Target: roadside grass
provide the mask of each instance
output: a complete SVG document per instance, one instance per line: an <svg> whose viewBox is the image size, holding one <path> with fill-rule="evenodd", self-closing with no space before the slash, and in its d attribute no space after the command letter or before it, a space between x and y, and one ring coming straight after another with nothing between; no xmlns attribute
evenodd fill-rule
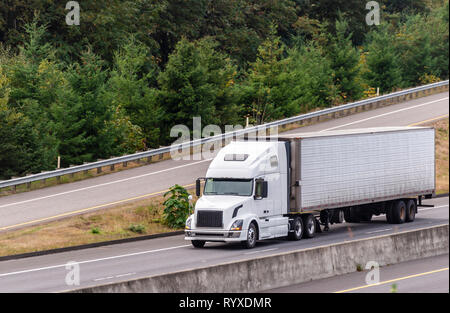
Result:
<svg viewBox="0 0 450 313"><path fill-rule="evenodd" d="M154 197L124 204L62 219L16 230L0 233L0 256L18 254L72 246L141 236L181 230L168 227L162 220L164 196L160 195ZM195 194L192 203L196 200Z"/></svg>

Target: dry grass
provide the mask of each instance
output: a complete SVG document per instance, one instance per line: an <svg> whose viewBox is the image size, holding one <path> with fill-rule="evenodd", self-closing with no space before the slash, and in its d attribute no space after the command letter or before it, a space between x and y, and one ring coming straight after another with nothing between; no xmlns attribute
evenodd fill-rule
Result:
<svg viewBox="0 0 450 313"><path fill-rule="evenodd" d="M0 235L0 256L45 250L98 242L127 238L173 231L175 230L163 224L161 217L162 215L164 196L157 196L148 199L136 201L121 205L88 213L18 230L10 231ZM134 231L129 228L134 225Z"/></svg>
<svg viewBox="0 0 450 313"><path fill-rule="evenodd" d="M449 193L449 118L445 118L447 119L442 119L433 123L428 124L428 126L432 126L435 128L436 140L436 194Z"/></svg>

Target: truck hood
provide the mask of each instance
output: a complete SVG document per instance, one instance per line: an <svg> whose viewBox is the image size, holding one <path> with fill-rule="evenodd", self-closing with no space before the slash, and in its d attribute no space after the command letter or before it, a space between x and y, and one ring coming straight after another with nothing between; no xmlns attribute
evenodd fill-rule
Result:
<svg viewBox="0 0 450 313"><path fill-rule="evenodd" d="M222 195L213 195L209 196L202 196L196 203L196 209L207 210L207 209L216 210L220 209L224 211L231 208L233 209L238 206L252 199L252 197L231 196L229 195L224 196Z"/></svg>

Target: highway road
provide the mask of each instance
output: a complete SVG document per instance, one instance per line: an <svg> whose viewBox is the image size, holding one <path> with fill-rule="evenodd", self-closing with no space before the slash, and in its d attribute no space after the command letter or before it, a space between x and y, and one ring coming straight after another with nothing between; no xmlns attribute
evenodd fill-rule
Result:
<svg viewBox="0 0 450 313"><path fill-rule="evenodd" d="M149 165L85 180L18 194L0 198L0 231L5 231L72 215L100 209L118 204L159 194L174 184L187 185L192 185L195 179L205 174L211 160L183 161L168 160ZM289 133L319 131L336 129L361 128L381 126L402 126L411 125L426 120L430 120L449 115L449 93L445 92L414 100L317 124L290 131Z"/></svg>
<svg viewBox="0 0 450 313"><path fill-rule="evenodd" d="M356 272L352 273L290 286L273 289L265 291L271 293L373 293L388 293L395 291L398 293L449 293L449 254L400 263L388 266L379 267L379 283L366 284L366 277L369 273L369 279L373 278L373 272L366 271ZM394 283L397 287L393 288Z"/></svg>
<svg viewBox="0 0 450 313"><path fill-rule="evenodd" d="M209 243L202 249L196 249L188 242L184 241L183 236L168 237L88 249L6 261L0 262L0 292L57 292L114 282L123 281L165 273L202 267L252 258L293 251L335 243L372 237L437 225L449 224L449 197L442 197L423 201L427 204L434 204L435 207L420 208L414 222L397 225L387 224L384 216L374 217L371 222L354 224L344 223L331 226L330 231L319 233L312 239L303 239L299 241L289 241L281 239L258 242L256 247L251 250L242 250L239 244ZM66 269L66 264L71 261L78 262L80 271L80 286L66 285L66 277L73 268ZM360 286L359 282L348 287Z"/></svg>

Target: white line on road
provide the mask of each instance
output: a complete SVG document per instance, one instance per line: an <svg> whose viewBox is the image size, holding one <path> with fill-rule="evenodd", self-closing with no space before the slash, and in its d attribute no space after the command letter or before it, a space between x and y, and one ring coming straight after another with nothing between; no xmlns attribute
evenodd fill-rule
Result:
<svg viewBox="0 0 450 313"><path fill-rule="evenodd" d="M100 184L82 188L68 191L55 194L41 197L22 201L3 205L0 205L0 208L31 202L45 199L58 196L72 193L86 190L104 186L119 183L130 180L140 178L157 174L169 171L178 169L189 166L194 165L212 160L212 158L208 159L196 162L175 167L170 168L154 172L140 175L119 180Z"/></svg>
<svg viewBox="0 0 450 313"><path fill-rule="evenodd" d="M445 97L440 99L432 101L417 105L397 110L374 116L356 121L341 125L321 130L319 132L327 131L347 126L367 121L373 119L389 115L408 110L427 105L438 102L444 100L449 99L449 97Z"/></svg>
<svg viewBox="0 0 450 313"><path fill-rule="evenodd" d="M244 253L244 254L248 255L257 253L271 251L279 249L277 248L269 248L271 249L260 250Z"/></svg>
<svg viewBox="0 0 450 313"><path fill-rule="evenodd" d="M384 229L368 232L365 233L368 234L369 234L381 232L392 230L392 228L387 228L389 229Z"/></svg>
<svg viewBox="0 0 450 313"><path fill-rule="evenodd" d="M109 260L126 257L139 255L152 253L165 251L170 250L187 247L192 245L188 244L190 245L185 245L165 248L145 251L127 254L115 256L96 259L77 262L78 264L82 264L91 263L107 260ZM59 265L49 266L47 267L37 268L26 270L20 271L1 274L0 273L0 277L10 276L13 275L26 273L57 268L64 267L67 265L65 264L61 264Z"/></svg>

